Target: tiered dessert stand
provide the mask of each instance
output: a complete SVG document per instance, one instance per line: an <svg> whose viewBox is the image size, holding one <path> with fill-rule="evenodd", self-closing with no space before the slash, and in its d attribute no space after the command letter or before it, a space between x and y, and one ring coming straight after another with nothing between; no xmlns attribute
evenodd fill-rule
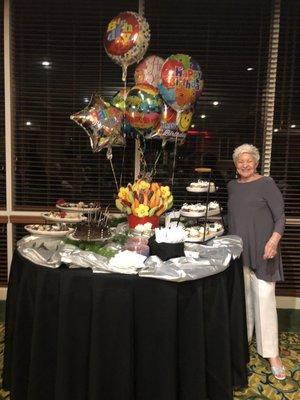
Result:
<svg viewBox="0 0 300 400"><path fill-rule="evenodd" d="M70 235L74 232L74 227L79 223L83 221L90 220L95 212L96 213L99 208L97 205L93 206L84 204L82 202L77 204L69 203L56 204L58 211L54 211L44 212L40 215L45 219L47 225L36 225L26 226L25 228L29 233L34 234L56 237L60 237ZM43 229L43 227L47 227L47 229Z"/></svg>
<svg viewBox="0 0 300 400"><path fill-rule="evenodd" d="M196 205L201 199L205 199L202 204L203 208L200 206L194 210L185 210L184 205L180 211L178 223L181 222L183 217L187 220L191 219L195 221L197 225L202 225L204 229L202 238L198 237L192 238L187 238L186 241L195 242L204 242L214 237L222 235L224 232L224 224L222 212L218 200L218 189L212 180L212 169L210 168L199 167L194 170L201 175L207 173L209 177L207 181L208 185L201 185L201 181L193 183L186 187L187 192L185 203L192 194L196 200ZM211 234L207 233L207 227L210 225L211 221L221 221L221 228ZM209 209L209 205L212 197L217 201L218 206L214 209Z"/></svg>

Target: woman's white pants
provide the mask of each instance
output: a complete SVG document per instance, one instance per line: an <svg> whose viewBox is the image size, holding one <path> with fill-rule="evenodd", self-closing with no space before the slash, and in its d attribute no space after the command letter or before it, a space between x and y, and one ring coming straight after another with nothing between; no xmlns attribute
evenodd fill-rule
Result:
<svg viewBox="0 0 300 400"><path fill-rule="evenodd" d="M248 342L250 343L253 335L254 325L257 345L257 352L264 358L276 357L279 353L278 346L278 324L275 293L275 282L267 282L257 278L254 272L248 267L244 267L245 298L246 306L247 331L248 337Z"/></svg>

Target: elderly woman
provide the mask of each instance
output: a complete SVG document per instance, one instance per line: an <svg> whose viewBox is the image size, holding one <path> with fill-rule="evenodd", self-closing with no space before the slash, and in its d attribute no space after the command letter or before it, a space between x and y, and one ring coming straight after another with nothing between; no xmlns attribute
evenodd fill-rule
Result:
<svg viewBox="0 0 300 400"><path fill-rule="evenodd" d="M262 357L269 359L273 375L280 380L285 379L285 371L279 356L278 339L278 328L275 293L275 282L283 280L283 274L282 263L279 248L279 242L284 231L285 219L283 198L277 186L271 177L260 175L256 170L260 157L258 149L252 145L244 144L234 150L233 159L237 172L237 179L231 180L228 184L228 219L229 233L240 236L243 241L243 257L248 340L250 344L252 338L254 326L256 335L257 351Z"/></svg>

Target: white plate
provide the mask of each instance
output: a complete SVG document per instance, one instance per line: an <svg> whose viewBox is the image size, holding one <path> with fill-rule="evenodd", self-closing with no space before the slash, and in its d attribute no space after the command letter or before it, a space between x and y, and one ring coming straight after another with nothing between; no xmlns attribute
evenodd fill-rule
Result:
<svg viewBox="0 0 300 400"><path fill-rule="evenodd" d="M66 230L60 230L44 231L38 230L32 227L35 225L26 225L24 228L30 233L36 235L46 236L51 237L63 237L73 232L75 230L71 228L69 228Z"/></svg>
<svg viewBox="0 0 300 400"><path fill-rule="evenodd" d="M72 240L76 241L93 242L104 242L108 240L112 237L112 234L105 238L91 239L90 240L86 239L80 239L74 236L72 232L68 237L69 238Z"/></svg>
<svg viewBox="0 0 300 400"><path fill-rule="evenodd" d="M189 192L197 193L208 192L208 187L200 188L192 187L188 186L187 188L186 186L186 190ZM214 193L215 191L215 187L210 189L210 193Z"/></svg>
<svg viewBox="0 0 300 400"><path fill-rule="evenodd" d="M94 212L98 211L100 209L100 205L99 207L89 208L87 207L83 208L71 207L56 205L57 208L61 210L63 210L69 212L81 212L85 213Z"/></svg>
<svg viewBox="0 0 300 400"><path fill-rule="evenodd" d="M205 215L205 211L201 212L191 211L186 211L180 210L180 213L182 216L196 218L200 217L204 217ZM207 217L218 215L220 214L220 209L219 207L216 209L208 210L207 215Z"/></svg>
<svg viewBox="0 0 300 400"><path fill-rule="evenodd" d="M191 217L195 218L197 217L201 217L205 216L205 211L200 212L192 211L191 212L187 211L180 210L180 214L183 216L187 217Z"/></svg>
<svg viewBox="0 0 300 400"><path fill-rule="evenodd" d="M205 241L208 240L212 239L212 238L220 236L224 233L224 229L222 229L222 230L208 234L205 235ZM186 238L185 241L188 242L198 243L199 242L203 242L203 236L197 236L199 237Z"/></svg>
<svg viewBox="0 0 300 400"><path fill-rule="evenodd" d="M50 213L42 213L41 216L47 220L55 222L68 223L75 223L83 221L87 219L85 216L83 216L75 218L63 218L52 216L51 217Z"/></svg>

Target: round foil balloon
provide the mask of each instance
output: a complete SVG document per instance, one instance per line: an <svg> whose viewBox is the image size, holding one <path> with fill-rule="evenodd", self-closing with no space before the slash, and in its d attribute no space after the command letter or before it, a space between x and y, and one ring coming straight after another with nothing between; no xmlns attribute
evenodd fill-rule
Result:
<svg viewBox="0 0 300 400"><path fill-rule="evenodd" d="M136 67L134 76L136 85L137 84L147 83L155 87L160 83L161 79L161 72L162 66L165 60L163 58L153 55L148 57L144 60Z"/></svg>
<svg viewBox="0 0 300 400"><path fill-rule="evenodd" d="M93 152L98 152L104 148L107 148L113 146L125 146L125 141L121 131L123 116L123 112L107 102L101 97L99 93L94 93L88 106L69 117L85 130L89 137Z"/></svg>
<svg viewBox="0 0 300 400"><path fill-rule="evenodd" d="M150 38L150 33L149 26L145 18L134 12L127 11L119 14L109 22L104 38L104 46L107 53L115 62L122 66L123 73L122 76L124 82L126 79L127 67L132 64L141 60L147 49Z"/></svg>
<svg viewBox="0 0 300 400"><path fill-rule="evenodd" d="M141 84L135 86L131 88L127 96L126 101L126 118L130 125L135 128L145 130L149 130L155 128L158 124L160 120L162 103L163 103L158 91L156 88L148 84Z"/></svg>
<svg viewBox="0 0 300 400"><path fill-rule="evenodd" d="M158 87L163 98L174 110L179 111L185 110L191 107L200 95L203 87L203 83L202 72L199 64L192 60L190 56L182 54L177 54L169 57L163 64L161 72L161 82Z"/></svg>
<svg viewBox="0 0 300 400"><path fill-rule="evenodd" d="M161 139L164 143L168 141L173 141L177 138L182 144L186 137L186 133L191 125L193 113L193 108L180 112L180 118L178 118L177 112L170 107L165 103L163 104L161 118L160 122L156 131L149 134L146 138L152 138Z"/></svg>
<svg viewBox="0 0 300 400"><path fill-rule="evenodd" d="M123 88L115 94L112 99L110 103L117 108L121 110L122 110L124 116L125 112L126 106L126 99L130 88ZM138 136L138 132L131 126L130 125L128 121L124 117L123 122L122 131L123 133L126 137L136 139Z"/></svg>

